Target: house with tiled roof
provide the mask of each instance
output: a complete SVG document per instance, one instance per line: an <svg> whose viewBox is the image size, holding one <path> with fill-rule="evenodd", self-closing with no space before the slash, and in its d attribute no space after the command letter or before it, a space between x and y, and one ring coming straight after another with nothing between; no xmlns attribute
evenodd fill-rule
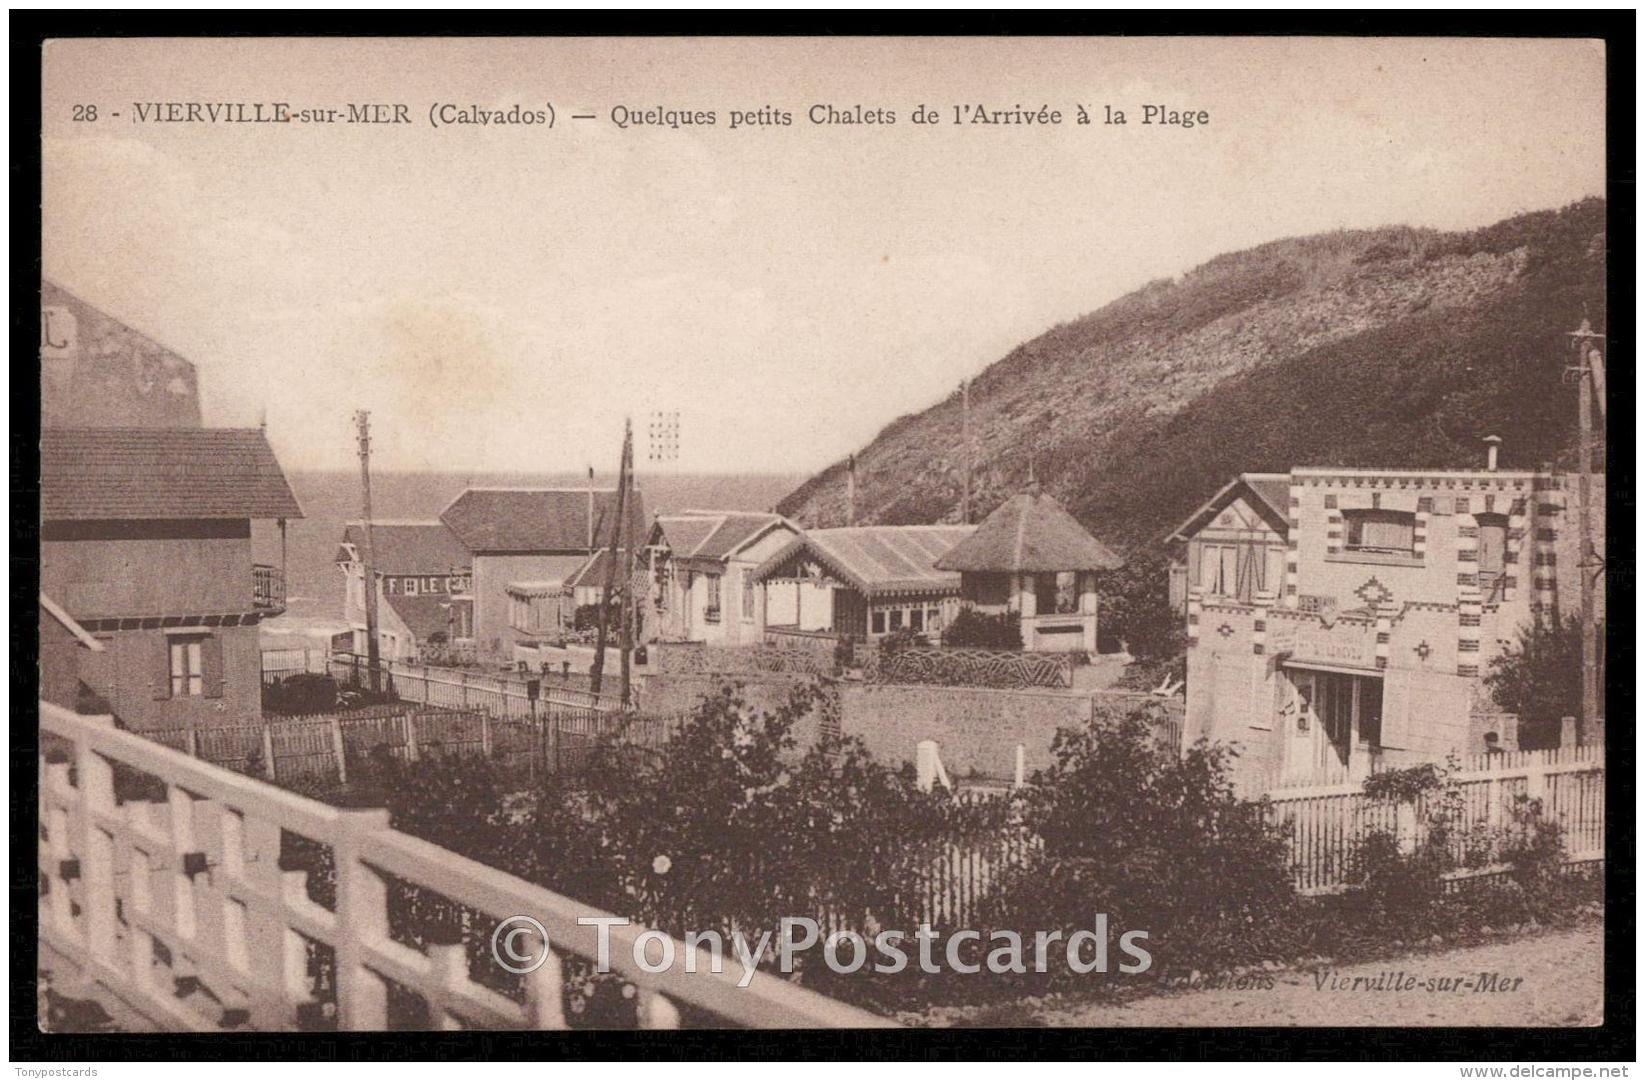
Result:
<svg viewBox="0 0 1645 1081"><path fill-rule="evenodd" d="M937 570L961 573L961 604L991 614L1011 613L1019 623L1024 649L1042 652L1098 652L1098 572L1121 566L1120 558L1098 541L1051 496L1035 485L1002 503L968 536L935 562Z"/></svg>
<svg viewBox="0 0 1645 1081"><path fill-rule="evenodd" d="M41 434L40 586L43 610L52 614L52 641L75 642L77 696L99 698L131 729L177 729L255 721L261 714L260 621L284 611L284 569L253 562L252 521L274 520L283 534L286 521L303 513L261 429L47 427ZM53 685L65 685L64 673L53 672Z"/></svg>
<svg viewBox="0 0 1645 1081"><path fill-rule="evenodd" d="M510 596L510 586L531 585L534 589L560 591L598 549L610 546L617 521L617 489L589 487L578 488L471 488L462 492L439 516L470 556L474 639L481 658L497 662L513 662L518 644L530 650L543 636L515 627L515 598ZM631 489L624 505L625 535L643 539L648 527L641 492Z"/></svg>
<svg viewBox="0 0 1645 1081"><path fill-rule="evenodd" d="M725 646L761 642L767 613L753 570L801 535L799 529L779 514L736 511L691 510L658 517L652 524L646 546L646 561L651 578L650 607L654 615L654 637L668 641L697 641Z"/></svg>
<svg viewBox="0 0 1645 1081"><path fill-rule="evenodd" d="M373 520L370 537L378 599L380 655L387 659L438 661L467 655L473 648L472 561L468 551L445 522L434 520ZM356 652L364 652L366 631L365 526L360 521L347 523L335 559L345 578L345 618L354 629Z"/></svg>
<svg viewBox="0 0 1645 1081"><path fill-rule="evenodd" d="M873 526L809 530L791 540L754 569L753 580L763 588L767 627L778 630L823 631L869 641L904 629L935 637L959 610L961 574L938 567L938 560L974 532L975 526L956 525Z"/></svg>

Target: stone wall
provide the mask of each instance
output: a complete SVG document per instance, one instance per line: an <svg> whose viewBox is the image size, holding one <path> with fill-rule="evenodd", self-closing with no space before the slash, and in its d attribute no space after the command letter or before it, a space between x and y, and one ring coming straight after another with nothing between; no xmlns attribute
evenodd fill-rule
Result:
<svg viewBox="0 0 1645 1081"><path fill-rule="evenodd" d="M1050 766L1050 745L1058 727L1086 725L1092 715L1092 697L1065 691L1005 690L927 685L885 685L841 682L839 724L843 735L860 737L874 756L891 765L914 761L919 741L936 740L945 768L951 777L1011 778L1016 745L1023 744L1027 772Z"/></svg>

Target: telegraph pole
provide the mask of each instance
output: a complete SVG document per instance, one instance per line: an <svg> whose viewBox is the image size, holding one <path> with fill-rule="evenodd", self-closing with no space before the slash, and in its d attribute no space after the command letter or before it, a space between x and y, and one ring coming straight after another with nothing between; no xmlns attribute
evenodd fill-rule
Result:
<svg viewBox="0 0 1645 1081"><path fill-rule="evenodd" d="M973 470L972 453L972 443L970 433L969 378L961 382L962 408L962 458L963 464L961 518L962 524L970 524L971 514L971 483Z"/></svg>
<svg viewBox="0 0 1645 1081"><path fill-rule="evenodd" d="M370 450L369 411L357 409L355 416L361 471L363 531L364 542L362 553L367 633L367 657L371 691L376 694L380 689L379 675L380 653L378 634L378 603L373 546L370 474Z"/></svg>
<svg viewBox="0 0 1645 1081"><path fill-rule="evenodd" d="M1578 400L1578 439L1580 556L1579 560L1582 667L1582 725L1577 739L1583 743L1596 731L1599 713L1597 675L1598 640L1595 619L1595 573L1598 565L1593 544L1591 503L1592 493L1592 396L1597 390L1594 379L1599 351L1593 343L1604 336L1594 332L1585 317L1578 330L1571 333L1578 359L1574 369Z"/></svg>
<svg viewBox="0 0 1645 1081"><path fill-rule="evenodd" d="M620 598L621 702L626 708L632 701L631 651L633 646L634 596L634 540L630 520L633 515L622 513L618 525L618 534L622 539L621 549L622 581ZM633 459L632 440L625 421L625 438L622 467L629 489L633 488Z"/></svg>
<svg viewBox="0 0 1645 1081"><path fill-rule="evenodd" d="M630 480L629 469L631 458L631 425L625 418L624 433L616 498L616 513L612 528L607 571L598 615L596 652L591 673L591 688L596 694L601 691L606 647L608 639L609 605L616 583L620 541L626 516L625 508L627 492ZM625 655L624 666L626 672L627 662Z"/></svg>

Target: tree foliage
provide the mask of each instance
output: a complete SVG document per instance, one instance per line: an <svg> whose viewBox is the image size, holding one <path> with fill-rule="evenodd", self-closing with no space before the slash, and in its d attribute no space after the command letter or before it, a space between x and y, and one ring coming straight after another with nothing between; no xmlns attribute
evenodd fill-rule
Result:
<svg viewBox="0 0 1645 1081"><path fill-rule="evenodd" d="M1553 623L1534 620L1521 628L1519 639L1492 660L1483 679L1499 709L1519 715L1523 730L1551 728L1557 733L1560 717L1580 715L1582 664L1580 617L1572 615Z"/></svg>

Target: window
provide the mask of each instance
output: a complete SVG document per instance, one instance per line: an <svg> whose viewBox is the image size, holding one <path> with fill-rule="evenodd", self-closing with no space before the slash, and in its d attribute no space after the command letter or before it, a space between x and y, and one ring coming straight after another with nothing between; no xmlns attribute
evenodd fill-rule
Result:
<svg viewBox="0 0 1645 1081"><path fill-rule="evenodd" d="M705 606L705 620L709 622L718 622L721 614L721 587L720 575L704 575L706 597Z"/></svg>
<svg viewBox="0 0 1645 1081"><path fill-rule="evenodd" d="M910 613L910 629L916 632L923 632L925 629L925 612L923 608L914 608Z"/></svg>
<svg viewBox="0 0 1645 1081"><path fill-rule="evenodd" d="M893 632L903 629L904 624L904 617L905 613L904 609L896 608L889 611L889 628Z"/></svg>
<svg viewBox="0 0 1645 1081"><path fill-rule="evenodd" d="M406 595L411 596L419 595L419 579L413 577L404 579L404 590Z"/></svg>
<svg viewBox="0 0 1645 1081"><path fill-rule="evenodd" d="M871 633L878 635L885 633L886 629L885 611L876 609L871 614Z"/></svg>
<svg viewBox="0 0 1645 1081"><path fill-rule="evenodd" d="M172 698L201 696L205 693L204 678L203 637L173 638L170 643L170 694Z"/></svg>
<svg viewBox="0 0 1645 1081"><path fill-rule="evenodd" d="M1414 550L1414 513L1380 510L1344 511L1346 526L1346 547L1351 550L1411 555Z"/></svg>
<svg viewBox="0 0 1645 1081"><path fill-rule="evenodd" d="M1239 596L1238 556L1240 552L1235 544L1201 544L1200 573L1200 585L1206 594L1224 596Z"/></svg>
<svg viewBox="0 0 1645 1081"><path fill-rule="evenodd" d="M940 634L942 627L942 617L940 609L934 607L926 610L926 630L932 634Z"/></svg>
<svg viewBox="0 0 1645 1081"><path fill-rule="evenodd" d="M756 615L755 592L755 586L750 573L744 570L741 577L741 613L744 621L753 621Z"/></svg>

